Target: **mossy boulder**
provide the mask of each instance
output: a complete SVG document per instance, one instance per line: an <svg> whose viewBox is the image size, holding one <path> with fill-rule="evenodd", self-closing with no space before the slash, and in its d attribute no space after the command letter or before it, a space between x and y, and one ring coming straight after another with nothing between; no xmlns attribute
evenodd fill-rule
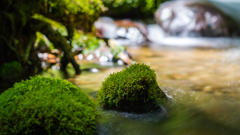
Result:
<svg viewBox="0 0 240 135"><path fill-rule="evenodd" d="M0 134L29 134L40 135L49 134L53 135L70 134L92 134L96 131L95 126L95 119L98 114L97 109L97 104L84 93L77 87L71 83L65 80L54 78L46 78L38 76L25 81L20 82L14 84L14 87L10 88L4 92L0 96Z"/></svg>
<svg viewBox="0 0 240 135"><path fill-rule="evenodd" d="M134 64L121 71L116 73L110 74L102 84L102 85L98 93L98 99L101 104L103 104L103 107L107 109L114 109L122 111L131 112L141 113L145 113L153 110L160 109L160 108L159 104L163 103L167 101L167 98L163 91L160 89L156 80L156 75L154 71L155 70L150 69L150 67L144 64Z"/></svg>

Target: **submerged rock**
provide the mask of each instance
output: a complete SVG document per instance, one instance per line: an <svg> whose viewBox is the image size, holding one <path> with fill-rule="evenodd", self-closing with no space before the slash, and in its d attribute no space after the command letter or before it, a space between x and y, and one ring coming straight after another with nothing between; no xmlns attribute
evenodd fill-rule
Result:
<svg viewBox="0 0 240 135"><path fill-rule="evenodd" d="M206 1L194 0L196 1L185 1L182 0L178 1L173 1L167 2L161 5L160 8L156 11L155 15L157 22L164 31L167 36L193 37L240 37L240 29L237 20L222 10L213 3Z"/></svg>

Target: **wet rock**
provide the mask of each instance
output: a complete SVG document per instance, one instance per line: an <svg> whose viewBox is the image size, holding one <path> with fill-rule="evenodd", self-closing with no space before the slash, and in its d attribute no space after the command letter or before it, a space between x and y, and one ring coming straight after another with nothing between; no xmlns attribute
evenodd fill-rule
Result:
<svg viewBox="0 0 240 135"><path fill-rule="evenodd" d="M128 42L124 42L124 44L142 43L143 42L148 41L147 34L148 36L148 31L146 25L142 24L144 23L137 22L130 20L125 19L121 20L114 21L114 20L108 17L102 17L97 21L95 22L95 26L97 29L97 33L98 37L102 38L117 39L123 39Z"/></svg>
<svg viewBox="0 0 240 135"><path fill-rule="evenodd" d="M146 113L154 111L161 111L162 107L161 109L161 106L154 104L151 102L145 102L145 104L143 100L142 102L135 102L134 105L127 102L126 102L124 106L119 110L119 108L115 107L111 107L105 106L102 108L109 110L118 110L124 112L137 113L141 114L142 113Z"/></svg>
<svg viewBox="0 0 240 135"><path fill-rule="evenodd" d="M85 59L89 61L93 61L100 62L100 64L102 64L108 62L116 62L120 65L130 65L134 62L131 57L129 53L127 52L126 47L122 46L123 45L118 45L115 40L111 39L110 39L106 42L108 42L108 46L105 44L101 44L100 47L93 51L92 53L88 54L82 54L82 53L75 56L75 59L83 60Z"/></svg>
<svg viewBox="0 0 240 135"><path fill-rule="evenodd" d="M195 0L197 1L184 1L172 1L162 4L160 8L156 11L155 15L157 22L164 31L167 36L194 37L240 37L240 29L238 25L237 20L230 16L224 12L219 8L212 3L205 1Z"/></svg>
<svg viewBox="0 0 240 135"><path fill-rule="evenodd" d="M126 38L132 38L130 37L135 35L133 34L137 34L141 37L137 37L139 38L134 40L137 42L141 42L146 41L148 40L147 35L148 35L148 31L146 25L142 24L144 23L136 22L131 20L123 19L124 20L119 20L115 21L115 23L119 28L117 32L117 35L120 37L124 38L128 39ZM125 32L124 33L120 30L124 28L126 30L124 30Z"/></svg>
<svg viewBox="0 0 240 135"><path fill-rule="evenodd" d="M97 36L100 38L110 38L112 39L117 37L116 30L117 32L117 25L115 24L113 19L108 17L100 17L94 24L97 29Z"/></svg>
<svg viewBox="0 0 240 135"><path fill-rule="evenodd" d="M158 111L160 112L164 111L163 107L160 105L153 102L155 101L151 100L145 101L142 99L141 100L137 100L133 102L131 102L123 101L121 107L119 108L116 106L110 106L112 107L107 106L103 106L103 108L109 110L107 109L112 110L116 110L124 112L136 113L138 114L152 112ZM161 93L161 98L162 102L166 104L167 103L171 102L171 98L170 100L162 90L160 87L158 87L159 93Z"/></svg>
<svg viewBox="0 0 240 135"><path fill-rule="evenodd" d="M53 66L54 65L56 65L58 70L60 67L60 56L59 56L55 53L38 53L38 56L41 61L41 66L43 69L47 69Z"/></svg>

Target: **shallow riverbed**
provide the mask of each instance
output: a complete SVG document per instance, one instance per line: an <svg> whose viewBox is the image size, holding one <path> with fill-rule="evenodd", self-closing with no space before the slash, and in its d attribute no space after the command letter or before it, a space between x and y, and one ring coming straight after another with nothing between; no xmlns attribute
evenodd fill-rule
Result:
<svg viewBox="0 0 240 135"><path fill-rule="evenodd" d="M240 126L240 111L239 107L240 103L240 86L240 48L198 48L180 47L158 46L151 46L129 46L128 51L136 62L145 63L155 70L158 83L167 95L172 98L173 103L164 106L161 112L154 112L146 114L137 115L137 114L122 113L114 111L103 111L98 119L98 130L100 135L147 135L145 134L157 135L162 134L179 135L190 134L188 135L217 134L240 134ZM124 67L116 64L108 63L104 63L100 64L93 61L79 61L83 70L83 74L75 76L71 67L69 67L70 75L66 78L79 87L93 98L96 98L96 93L99 89L103 80L111 73L122 70ZM56 76L64 78L64 76L56 71L50 70L42 75L47 76Z"/></svg>

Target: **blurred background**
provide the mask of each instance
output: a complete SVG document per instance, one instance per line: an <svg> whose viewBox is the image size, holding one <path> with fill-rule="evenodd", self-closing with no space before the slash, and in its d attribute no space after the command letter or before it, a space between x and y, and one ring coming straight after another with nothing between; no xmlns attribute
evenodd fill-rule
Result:
<svg viewBox="0 0 240 135"><path fill-rule="evenodd" d="M195 134L199 135L206 134L238 134L240 121L239 116L240 69L240 1L235 0L119 0L6 0L1 0L0 5L0 88L2 92L17 82L35 75L40 75L50 77L59 77L68 80L96 99L96 93L99 89L103 80L111 73L117 72L134 63L145 63L155 70L158 83L164 91L174 102L171 106L171 110L165 110L169 113L136 115L111 111L103 111L102 116L99 120L98 128L99 134L127 134L131 135L160 134Z"/></svg>

